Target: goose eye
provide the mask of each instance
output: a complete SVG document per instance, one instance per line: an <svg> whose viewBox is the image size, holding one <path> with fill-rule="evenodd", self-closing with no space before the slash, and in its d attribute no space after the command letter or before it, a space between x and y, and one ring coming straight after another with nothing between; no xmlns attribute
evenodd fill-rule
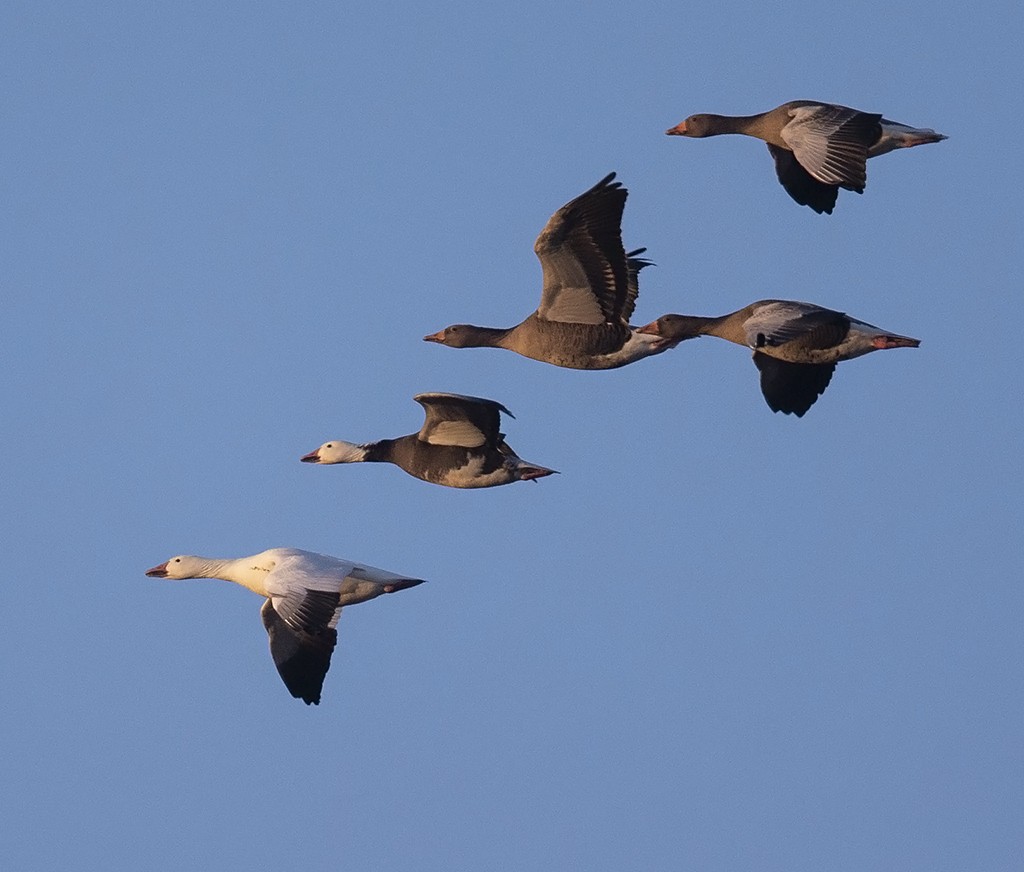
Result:
<svg viewBox="0 0 1024 872"><path fill-rule="evenodd" d="M177 563L181 563L180 558L175 558L174 562Z"/></svg>

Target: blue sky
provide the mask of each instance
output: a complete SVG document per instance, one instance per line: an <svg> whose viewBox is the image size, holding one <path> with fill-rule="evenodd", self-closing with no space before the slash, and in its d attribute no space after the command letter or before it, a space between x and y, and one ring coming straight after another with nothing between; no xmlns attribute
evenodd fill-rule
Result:
<svg viewBox="0 0 1024 872"><path fill-rule="evenodd" d="M544 4L445 5L6 3L1 13L3 289L2 468L6 555L0 864L11 869L462 869L713 870L1018 869L1024 848L1022 492L1019 14L918 3L851 6L641 3ZM719 315L765 296L810 300L922 340L922 346L846 362L804 420L769 413L744 350L709 338L612 373L567 372L499 351L441 349L420 338L454 321L508 327L536 308L541 282L531 244L552 211L614 169L629 190L623 240L649 250L635 322L671 311ZM233 557L275 546L305 547L429 579L429 584L346 611L319 709L291 700L273 668L253 594L225 582L148 580L143 571L177 552ZM865 196L843 193L831 218L794 205L779 186L763 144L739 136L692 142L662 134L691 112L753 113L799 97L832 100L947 133L949 141L872 160ZM476 493L432 487L387 466L312 467L297 459L330 437L359 441L413 432L422 418L413 394L440 390L494 397L518 415L504 427L518 453L563 475Z"/></svg>

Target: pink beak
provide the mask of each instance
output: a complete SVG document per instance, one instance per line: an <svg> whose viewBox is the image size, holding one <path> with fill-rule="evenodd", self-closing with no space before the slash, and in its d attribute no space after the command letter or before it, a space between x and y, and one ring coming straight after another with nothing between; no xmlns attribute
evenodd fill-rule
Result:
<svg viewBox="0 0 1024 872"><path fill-rule="evenodd" d="M145 572L145 575L151 577L167 577L167 561L150 569Z"/></svg>
<svg viewBox="0 0 1024 872"><path fill-rule="evenodd" d="M301 457L300 460L301 462L312 463L319 463L319 453L318 455L319 448Z"/></svg>
<svg viewBox="0 0 1024 872"><path fill-rule="evenodd" d="M897 336L878 336L871 341L874 347L880 349L887 349L901 347L913 347L915 348L920 346L920 341L909 337Z"/></svg>

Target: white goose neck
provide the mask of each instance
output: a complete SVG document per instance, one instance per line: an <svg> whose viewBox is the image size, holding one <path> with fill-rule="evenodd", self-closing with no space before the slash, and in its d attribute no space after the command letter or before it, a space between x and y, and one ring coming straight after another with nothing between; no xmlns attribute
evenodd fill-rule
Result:
<svg viewBox="0 0 1024 872"><path fill-rule="evenodd" d="M194 577L215 578L232 582L247 588L262 596L268 596L265 584L266 577L274 566L266 566L266 561L259 559L262 555L258 555L248 558L229 559L207 558L197 558L202 564Z"/></svg>

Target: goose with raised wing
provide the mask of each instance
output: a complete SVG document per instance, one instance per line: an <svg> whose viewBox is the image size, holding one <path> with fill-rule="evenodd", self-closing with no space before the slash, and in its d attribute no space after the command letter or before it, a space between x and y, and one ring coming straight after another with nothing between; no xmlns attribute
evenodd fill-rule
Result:
<svg viewBox="0 0 1024 872"><path fill-rule="evenodd" d="M671 348L673 343L658 337L638 334L629 324L638 294L638 273L651 262L639 257L646 249L625 252L621 238L621 220L628 191L610 173L596 185L562 207L549 220L533 245L543 269L543 290L539 308L521 323L511 328L495 328L456 323L423 339L456 348L477 347L503 348L539 361L567 368L593 370L617 368Z"/></svg>
<svg viewBox="0 0 1024 872"><path fill-rule="evenodd" d="M667 314L640 329L642 333L671 338L678 342L704 335L716 336L752 349L754 362L760 373L760 384L765 399L772 411L803 416L827 387L838 362L851 359L877 350L921 345L919 340L886 331L842 313L809 303L779 300L762 300L722 317L710 317Z"/></svg>
<svg viewBox="0 0 1024 872"><path fill-rule="evenodd" d="M524 461L515 454L499 430L501 413L514 417L504 405L493 400L449 393L422 393L413 397L425 410L425 420L419 432L400 437L359 444L334 439L300 458L303 462L323 464L362 462L385 462L395 464L408 473L427 482L455 488L482 488L535 479L554 474L555 470Z"/></svg>
<svg viewBox="0 0 1024 872"><path fill-rule="evenodd" d="M271 656L290 694L308 704L319 704L323 684L337 640L336 627L342 608L421 584L425 580L388 572L368 565L303 550L288 548L273 548L248 557L225 559L180 555L146 571L147 576L175 579L214 578L234 582L266 598L261 611L262 621L268 634Z"/></svg>
<svg viewBox="0 0 1024 872"><path fill-rule="evenodd" d="M765 141L774 160L779 181L796 203L808 206L818 213L832 213L840 188L863 193L866 183L866 160L897 149L938 142L947 138L931 129L913 127L886 119L879 114L860 111L836 104L802 100L785 103L767 112L749 116L695 114L667 130L666 134L700 138L724 134L748 135Z"/></svg>

